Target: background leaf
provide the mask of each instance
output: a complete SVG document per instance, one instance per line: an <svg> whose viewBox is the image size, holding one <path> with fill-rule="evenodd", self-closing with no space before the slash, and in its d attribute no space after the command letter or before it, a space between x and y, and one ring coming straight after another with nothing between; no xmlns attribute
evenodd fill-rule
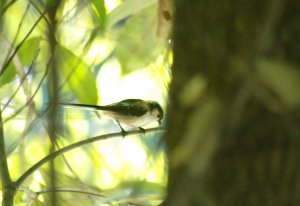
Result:
<svg viewBox="0 0 300 206"><path fill-rule="evenodd" d="M27 40L26 40L18 51L17 53L21 62L23 67L29 65L30 65L36 54L39 44L39 38L32 38ZM0 79L0 87L14 80L17 74L13 61L11 61L8 67L3 74Z"/></svg>
<svg viewBox="0 0 300 206"><path fill-rule="evenodd" d="M11 61L8 67L5 71L0 78L0 87L1 87L6 84L14 80L16 76L17 73L16 72L13 62Z"/></svg>
<svg viewBox="0 0 300 206"><path fill-rule="evenodd" d="M109 28L117 23L122 20L132 15L136 14L140 12L146 8L153 5L157 3L157 1L155 0L128 0L126 1L125 1L117 7L110 12L107 16L107 28Z"/></svg>
<svg viewBox="0 0 300 206"><path fill-rule="evenodd" d="M97 104L99 98L95 80L92 74L89 70L87 66L82 62L82 60L75 55L70 51L61 45L57 45L57 56L59 63L60 70L64 79L68 84L70 88L74 94L81 103L90 104Z"/></svg>
<svg viewBox="0 0 300 206"><path fill-rule="evenodd" d="M105 23L98 25L92 30L88 43L90 46L97 36L102 34L103 33L103 29L108 30L119 22L123 20L144 10L144 9L157 3L156 0L129 0L125 1L114 9L106 16L105 17ZM100 11L100 5L94 3L95 7L98 5ZM102 28L101 25L105 25L105 28Z"/></svg>
<svg viewBox="0 0 300 206"><path fill-rule="evenodd" d="M39 38L35 37L37 38L32 38L25 41L22 46L19 50L18 52L19 58L23 66L30 65L36 54L37 50L39 46Z"/></svg>
<svg viewBox="0 0 300 206"><path fill-rule="evenodd" d="M97 19L100 26L101 27L99 27L101 31L103 31L105 26L106 20L106 13L107 13L104 0L90 0L90 2L92 2L95 7L96 11L97 11L97 15L94 16L98 17Z"/></svg>
<svg viewBox="0 0 300 206"><path fill-rule="evenodd" d="M119 38L118 44L116 48L116 56L122 68L124 73L128 73L137 69L141 69L157 59L158 56L163 50L166 46L166 42L164 38L159 38L156 36L157 20L156 14L154 15L157 10L157 5L154 5L145 9L136 16L128 20Z"/></svg>

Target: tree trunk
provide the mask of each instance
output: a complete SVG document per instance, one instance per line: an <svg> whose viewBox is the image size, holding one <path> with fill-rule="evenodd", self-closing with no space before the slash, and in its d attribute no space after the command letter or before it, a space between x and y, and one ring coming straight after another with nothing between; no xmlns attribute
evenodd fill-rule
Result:
<svg viewBox="0 0 300 206"><path fill-rule="evenodd" d="M174 206L193 205L215 206L250 205L300 205L300 65L300 1L290 0L271 0L267 1L251 0L228 0L222 1L198 0L175 0L176 13L174 27L174 63L172 69L173 79L170 89L171 106L169 109L167 142L170 152L169 184L166 205Z"/></svg>

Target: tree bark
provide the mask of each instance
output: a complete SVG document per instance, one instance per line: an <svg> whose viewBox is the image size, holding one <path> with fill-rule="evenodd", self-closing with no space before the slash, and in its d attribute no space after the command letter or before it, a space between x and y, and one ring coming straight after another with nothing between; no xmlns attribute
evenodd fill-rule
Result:
<svg viewBox="0 0 300 206"><path fill-rule="evenodd" d="M169 109L167 142L170 152L168 195L165 205L216 205L220 206L244 205L300 205L300 83L300 9L300 2L292 0L259 1L255 0L229 0L221 1L199 0L175 0L176 10L173 35L174 39L174 63L172 67L173 79L170 88L171 105Z"/></svg>

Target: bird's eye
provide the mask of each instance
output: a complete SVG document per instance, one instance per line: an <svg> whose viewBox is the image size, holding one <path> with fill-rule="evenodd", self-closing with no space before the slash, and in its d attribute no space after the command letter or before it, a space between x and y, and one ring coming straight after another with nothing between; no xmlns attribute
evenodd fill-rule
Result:
<svg viewBox="0 0 300 206"><path fill-rule="evenodd" d="M160 118L161 116L162 115L157 115L157 118Z"/></svg>

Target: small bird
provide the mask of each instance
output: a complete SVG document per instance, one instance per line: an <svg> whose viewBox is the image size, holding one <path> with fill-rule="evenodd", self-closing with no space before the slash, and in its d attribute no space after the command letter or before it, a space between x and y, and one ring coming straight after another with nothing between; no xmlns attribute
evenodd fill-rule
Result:
<svg viewBox="0 0 300 206"><path fill-rule="evenodd" d="M126 131L122 128L121 124L128 128L138 128L145 133L145 131L142 127L153 122L158 122L160 125L164 116L164 112L158 102L154 101L146 101L139 99L125 99L125 100L107 105L103 106L93 105L82 104L64 103L58 103L58 105L89 110L102 110L103 115L108 116L116 121L120 127L122 131L123 136L126 136Z"/></svg>

